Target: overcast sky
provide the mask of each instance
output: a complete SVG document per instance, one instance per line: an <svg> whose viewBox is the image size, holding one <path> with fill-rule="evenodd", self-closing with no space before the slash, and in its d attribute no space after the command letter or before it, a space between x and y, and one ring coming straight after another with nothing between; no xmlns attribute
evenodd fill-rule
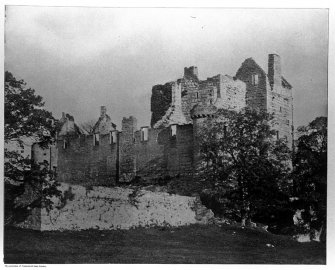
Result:
<svg viewBox="0 0 335 270"><path fill-rule="evenodd" d="M17 7L9 6L6 12L5 37L5 70L12 72L15 77L23 79L45 99L47 109L51 110L56 118L60 118L62 111L72 114L77 123L99 118L100 105L105 105L108 113L119 128L123 116L134 115L139 119L139 126L150 124L150 99L152 86L181 78L185 66L197 65L200 79L204 79L219 74L234 75L241 64L246 58L253 57L267 72L267 55L274 52L281 55L282 63L282 73L294 88L294 118L296 126L306 124L317 116L326 115L327 107L328 14L326 10L313 10L281 9L277 10L237 9L193 9L187 8L169 9L159 8L145 9L30 7L25 6Z"/></svg>

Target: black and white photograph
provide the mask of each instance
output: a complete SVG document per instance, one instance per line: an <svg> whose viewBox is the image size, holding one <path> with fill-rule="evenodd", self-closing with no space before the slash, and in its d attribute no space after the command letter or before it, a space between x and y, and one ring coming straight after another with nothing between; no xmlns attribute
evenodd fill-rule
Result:
<svg viewBox="0 0 335 270"><path fill-rule="evenodd" d="M215 264L221 266L227 264L326 265L328 260L329 222L327 215L328 122L329 8L283 8L165 7L51 6L46 3L39 5L4 5L3 158L3 264L8 267L74 264Z"/></svg>

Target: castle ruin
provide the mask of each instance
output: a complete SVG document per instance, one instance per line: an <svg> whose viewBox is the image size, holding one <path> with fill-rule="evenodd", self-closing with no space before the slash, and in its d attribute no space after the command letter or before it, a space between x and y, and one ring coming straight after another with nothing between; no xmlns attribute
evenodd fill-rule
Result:
<svg viewBox="0 0 335 270"><path fill-rule="evenodd" d="M156 179L161 177L181 175L186 176L192 176L195 167L197 151L196 142L196 135L201 129L204 120L214 115L218 109L225 109L238 111L244 108L250 108L273 114L275 119L271 124L277 132L277 137L286 139L289 146L292 147L293 139L293 106L292 87L282 75L280 55L270 54L268 60L268 72L264 71L252 58L246 59L238 70L234 77L219 74L204 80L199 79L197 67L185 67L183 77L175 81L153 86L151 98L151 126L138 127L135 116L123 117L121 130L118 130L103 106L98 120L91 135L83 134L75 123L73 117L64 113L60 122L60 129L54 146L49 149L41 149L37 144L33 146L33 158L38 161L45 159L50 163L50 167L56 169L58 181L71 184L90 185L112 185L118 181L129 181L137 177L145 180Z"/></svg>

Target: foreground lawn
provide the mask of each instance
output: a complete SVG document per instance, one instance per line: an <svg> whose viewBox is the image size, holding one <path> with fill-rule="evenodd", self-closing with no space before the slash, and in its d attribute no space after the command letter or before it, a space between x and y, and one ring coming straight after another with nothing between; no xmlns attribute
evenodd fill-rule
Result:
<svg viewBox="0 0 335 270"><path fill-rule="evenodd" d="M261 264L265 263L280 264L326 264L326 244L314 243L300 243L290 240L289 237L275 235L250 229L243 229L231 226L209 226L191 225L193 226L167 229L162 228L134 229L127 231L102 231L94 230L75 232L71 231L61 232L42 232L10 228L5 229L4 242L4 263L9 264L96 263L207 263L226 264L230 263L239 264ZM266 243L275 246L267 247Z"/></svg>

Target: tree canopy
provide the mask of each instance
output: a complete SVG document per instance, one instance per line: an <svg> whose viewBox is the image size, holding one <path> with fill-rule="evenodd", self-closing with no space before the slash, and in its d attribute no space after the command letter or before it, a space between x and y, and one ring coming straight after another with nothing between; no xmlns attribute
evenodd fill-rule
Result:
<svg viewBox="0 0 335 270"><path fill-rule="evenodd" d="M304 208L306 213L313 213L315 214L306 219L314 219L318 221L315 227L319 227L323 224L326 224L327 187L327 117L318 117L306 126L300 127L298 129L299 135L294 161L294 169L293 173L294 185L294 195L299 198L301 202L300 208Z"/></svg>
<svg viewBox="0 0 335 270"><path fill-rule="evenodd" d="M19 209L26 209L37 203L43 203L46 207L51 204L48 195L53 194L58 194L56 187L56 183L52 181L54 175L49 169L47 162L40 164L34 163L31 157L23 156L21 150L24 146L24 139L29 138L39 143L42 148L48 147L53 140L55 133L55 122L51 113L44 109L44 103L42 97L36 94L34 89L26 88L26 83L22 80L17 80L10 72L5 71L5 98L4 111L5 123L4 130L5 152L4 168L5 182L5 199L6 217L12 217L14 213L18 213ZM8 147L14 144L15 147ZM26 201L24 198L30 198Z"/></svg>
<svg viewBox="0 0 335 270"><path fill-rule="evenodd" d="M54 119L50 112L44 109L44 103L42 97L36 94L34 89L29 88L25 88L26 84L23 80L17 80L10 72L6 71L5 74L5 100L4 113L5 121L4 138L6 143L12 140L21 141L23 137L37 137L38 141L49 143L54 134Z"/></svg>
<svg viewBox="0 0 335 270"><path fill-rule="evenodd" d="M201 178L205 180L211 190L216 190L221 195L221 199L225 202L228 211L241 219L243 224L254 216L259 210L275 207L283 201L287 201L287 190L289 186L287 175L291 168L291 152L284 139L276 139L276 133L269 124L272 119L271 115L260 112L248 110L241 112L237 112L225 110L219 111L215 121L209 121L202 131L199 135L202 164L200 171Z"/></svg>

